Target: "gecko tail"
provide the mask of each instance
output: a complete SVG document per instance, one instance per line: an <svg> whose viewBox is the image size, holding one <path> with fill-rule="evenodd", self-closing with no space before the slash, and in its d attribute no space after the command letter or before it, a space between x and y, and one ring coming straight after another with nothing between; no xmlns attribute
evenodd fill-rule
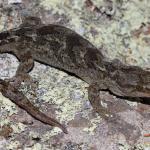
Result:
<svg viewBox="0 0 150 150"><path fill-rule="evenodd" d="M59 127L63 132L67 134L68 132L65 126L61 124L57 121L54 119L50 117L49 117L43 113L36 107L32 104L22 92L18 90L8 82L7 82L4 80L0 79L0 91L2 94L4 96L8 98L14 103L23 109L32 116L38 120L44 123L55 127Z"/></svg>

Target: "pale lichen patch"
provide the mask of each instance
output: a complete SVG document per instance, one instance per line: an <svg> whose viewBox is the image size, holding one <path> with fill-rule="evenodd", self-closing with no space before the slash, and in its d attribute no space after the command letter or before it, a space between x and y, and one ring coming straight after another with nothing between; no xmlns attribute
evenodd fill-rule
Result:
<svg viewBox="0 0 150 150"><path fill-rule="evenodd" d="M49 131L42 135L42 141L46 141L50 139L50 138L59 134L60 133L62 133L62 130L60 128L56 127L55 127L50 131Z"/></svg>
<svg viewBox="0 0 150 150"><path fill-rule="evenodd" d="M11 141L7 146L6 144L6 149L9 150L19 149L17 148L21 146L20 142L16 140L17 141Z"/></svg>
<svg viewBox="0 0 150 150"><path fill-rule="evenodd" d="M13 114L16 114L17 112L16 105L13 103L7 98L5 98L0 92L0 97L1 111L6 113L6 111L9 116Z"/></svg>
<svg viewBox="0 0 150 150"><path fill-rule="evenodd" d="M11 127L13 128L13 132L16 133L20 133L24 131L27 126L21 123L15 123L17 124L12 124Z"/></svg>
<svg viewBox="0 0 150 150"><path fill-rule="evenodd" d="M63 12L64 11L60 8L64 6L65 1L51 0L42 0L40 4L43 6L45 7L43 8L50 10L48 9L53 9L53 11L53 13L58 12L60 13L58 14L62 14ZM56 8L54 9L52 8Z"/></svg>
<svg viewBox="0 0 150 150"><path fill-rule="evenodd" d="M62 121L69 121L73 119L77 112L81 111L81 109L86 99L86 91L85 87L88 85L82 81L73 77L68 76L66 73L62 72L58 73L56 69L54 69L50 68L48 72L44 73L45 75L45 76L49 77L53 75L58 78L53 79L51 78L47 79L47 81L45 84L45 80L41 80L39 84L39 88L43 88L47 89L47 93L46 91L42 98L45 102L48 102L52 104L56 104L56 108L58 108L57 112L56 110L56 115L62 123ZM78 93L78 97L73 95L76 95L76 92L81 92L80 93ZM42 77L43 77L42 73L41 76ZM55 79L55 83L54 81ZM58 111L59 110L61 111Z"/></svg>
<svg viewBox="0 0 150 150"><path fill-rule="evenodd" d="M98 125L101 121L101 117L97 115L97 117L90 120L91 125L89 126L91 127L84 128L83 131L87 132L91 135L92 135L96 134L94 132Z"/></svg>

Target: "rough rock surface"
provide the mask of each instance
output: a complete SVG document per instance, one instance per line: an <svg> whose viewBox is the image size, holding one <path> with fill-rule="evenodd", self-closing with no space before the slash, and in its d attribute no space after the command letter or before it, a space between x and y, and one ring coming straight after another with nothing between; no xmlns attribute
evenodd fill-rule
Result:
<svg viewBox="0 0 150 150"><path fill-rule="evenodd" d="M63 123L67 125L69 133L68 135L63 134L58 128L53 128L43 124L33 118L0 94L0 150L22 149L33 150L47 150L51 149L58 150L106 150L137 150L150 149L150 137L144 137L144 133L150 133L150 106L148 105L130 101L118 98L106 92L101 92L104 98L108 99L112 105L112 109L119 114L122 119L132 125L133 133L127 133L128 128L122 135L119 130L113 130L113 128L109 128L108 124L99 116L95 114L88 100L86 87L89 87L86 83L78 79L63 72L42 64L35 63L35 67L30 74L33 78L35 82L32 86L27 86L26 83L22 83L20 90L44 112L48 115L52 115ZM104 47L103 54L110 59L119 58L125 63L139 66L147 68L150 66L150 26L149 22L150 14L150 3L146 0L141 1L133 0L130 1L126 0L111 0L107 1L103 0L65 0L63 1L57 0L0 0L0 31L16 27L22 22L22 17L28 15L40 17L44 23L49 24L47 23L61 24L74 30L92 42L97 47ZM9 54L2 54L0 57L0 78L9 78L14 75L19 61L13 56Z"/></svg>

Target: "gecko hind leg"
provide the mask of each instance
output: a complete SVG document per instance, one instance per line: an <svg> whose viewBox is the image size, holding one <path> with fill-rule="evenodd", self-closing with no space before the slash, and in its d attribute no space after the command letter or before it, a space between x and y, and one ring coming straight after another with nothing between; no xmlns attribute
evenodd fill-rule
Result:
<svg viewBox="0 0 150 150"><path fill-rule="evenodd" d="M89 100L95 112L96 111L102 118L107 119L109 117L110 113L107 108L104 108L103 104L101 103L103 103L100 97L99 93L100 89L98 85L98 84L93 83L93 84L90 85L88 89L88 94Z"/></svg>

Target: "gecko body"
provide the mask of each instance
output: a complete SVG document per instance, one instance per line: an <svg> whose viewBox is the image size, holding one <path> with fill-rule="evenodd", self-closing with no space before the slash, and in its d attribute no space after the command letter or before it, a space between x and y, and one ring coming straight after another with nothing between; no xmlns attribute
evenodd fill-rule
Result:
<svg viewBox="0 0 150 150"><path fill-rule="evenodd" d="M98 112L102 116L106 119L106 114L110 112L104 108L99 101L99 90L109 90L114 94L119 96L132 97L150 97L150 72L135 66L129 66L125 65L118 60L111 61L111 62L106 59L101 52L102 51L98 49L87 40L75 32L65 27L51 24L45 25L41 23L40 19L32 17L28 17L24 22L24 23L17 28L6 31L0 33L0 53L12 53L19 59L20 63L16 73L16 77L27 73L33 68L34 60L57 68L74 74L89 84L88 95L89 93L89 99L92 105L94 110ZM38 119L42 121L40 117L36 117L38 113L33 111L32 104L26 102L20 106L33 116ZM46 123L62 128L64 132L66 132L64 128L59 123L52 120L52 123ZM2 80L2 85L1 89L6 88L6 83ZM6 90L0 90L5 96ZM8 93L7 97L11 98ZM48 118L44 119L48 121ZM3 85L5 83L5 87ZM18 102L14 102L17 104Z"/></svg>

